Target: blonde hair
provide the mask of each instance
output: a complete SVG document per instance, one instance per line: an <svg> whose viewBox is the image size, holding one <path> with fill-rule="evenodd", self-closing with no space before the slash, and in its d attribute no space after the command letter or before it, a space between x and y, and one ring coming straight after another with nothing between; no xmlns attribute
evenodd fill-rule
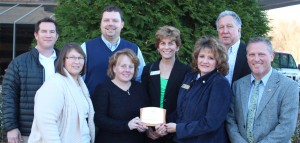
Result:
<svg viewBox="0 0 300 143"><path fill-rule="evenodd" d="M115 74L113 70L113 67L117 64L118 58L122 55L124 55L130 58L130 59L134 65L134 74L133 78L134 80L137 75L139 63L139 61L136 55L131 49L125 48L125 49L118 51L111 56L109 60L108 70L107 71L107 75L112 79L116 78L115 77Z"/></svg>

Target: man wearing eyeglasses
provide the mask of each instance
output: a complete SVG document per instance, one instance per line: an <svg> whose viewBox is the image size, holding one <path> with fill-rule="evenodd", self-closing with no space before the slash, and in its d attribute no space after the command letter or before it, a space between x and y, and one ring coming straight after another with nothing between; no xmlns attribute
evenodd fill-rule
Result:
<svg viewBox="0 0 300 143"><path fill-rule="evenodd" d="M37 44L36 47L27 52L22 54L14 59L9 65L4 76L3 83L2 91L3 97L3 105L4 127L7 134L7 138L9 143L27 143L28 137L30 134L33 120L34 112L34 99L36 92L41 86L48 77L55 73L55 69L54 64L58 56L58 51L54 49L54 45L58 39L57 26L56 22L50 18L44 18L36 23L35 28L34 35Z"/></svg>

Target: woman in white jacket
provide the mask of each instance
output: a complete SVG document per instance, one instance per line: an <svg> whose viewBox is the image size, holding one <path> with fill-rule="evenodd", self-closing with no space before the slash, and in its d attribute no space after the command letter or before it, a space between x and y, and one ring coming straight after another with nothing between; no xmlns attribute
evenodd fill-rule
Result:
<svg viewBox="0 0 300 143"><path fill-rule="evenodd" d="M85 74L85 54L77 43L66 43L62 49L58 60L56 64L56 73L47 80L37 92L35 96L34 114L34 118L30 136L29 137L29 143L93 143L95 136L95 128L93 119L94 115L94 111L88 90L81 76Z"/></svg>

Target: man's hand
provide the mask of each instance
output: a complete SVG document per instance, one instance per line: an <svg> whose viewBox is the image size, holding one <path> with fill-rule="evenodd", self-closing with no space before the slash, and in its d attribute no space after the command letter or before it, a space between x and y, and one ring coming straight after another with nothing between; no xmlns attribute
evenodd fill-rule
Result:
<svg viewBox="0 0 300 143"><path fill-rule="evenodd" d="M13 129L7 132L7 137L8 143L21 143L22 141L21 134L18 128L14 128L16 129Z"/></svg>

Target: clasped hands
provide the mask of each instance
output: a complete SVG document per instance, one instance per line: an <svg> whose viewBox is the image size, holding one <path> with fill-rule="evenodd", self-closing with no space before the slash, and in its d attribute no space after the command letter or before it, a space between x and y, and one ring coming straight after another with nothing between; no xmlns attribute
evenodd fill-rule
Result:
<svg viewBox="0 0 300 143"><path fill-rule="evenodd" d="M136 129L140 132L144 132L146 131L148 137L154 140L158 139L160 137L167 135L168 133L172 133L176 132L176 123L161 124L156 126L154 131L150 126L149 128L141 123L141 121L139 117L136 117L134 118L128 122L129 129L132 130Z"/></svg>
<svg viewBox="0 0 300 143"><path fill-rule="evenodd" d="M148 128L148 127L142 124L140 118L138 117L136 117L134 118L128 122L128 125L130 130L136 129L140 132L145 132Z"/></svg>
<svg viewBox="0 0 300 143"><path fill-rule="evenodd" d="M166 124L162 124L155 126L155 132L152 128L148 128L147 132L147 136L152 139L155 140L159 138L160 137L167 135L168 133L172 133L176 132L176 124L174 123L170 123Z"/></svg>

